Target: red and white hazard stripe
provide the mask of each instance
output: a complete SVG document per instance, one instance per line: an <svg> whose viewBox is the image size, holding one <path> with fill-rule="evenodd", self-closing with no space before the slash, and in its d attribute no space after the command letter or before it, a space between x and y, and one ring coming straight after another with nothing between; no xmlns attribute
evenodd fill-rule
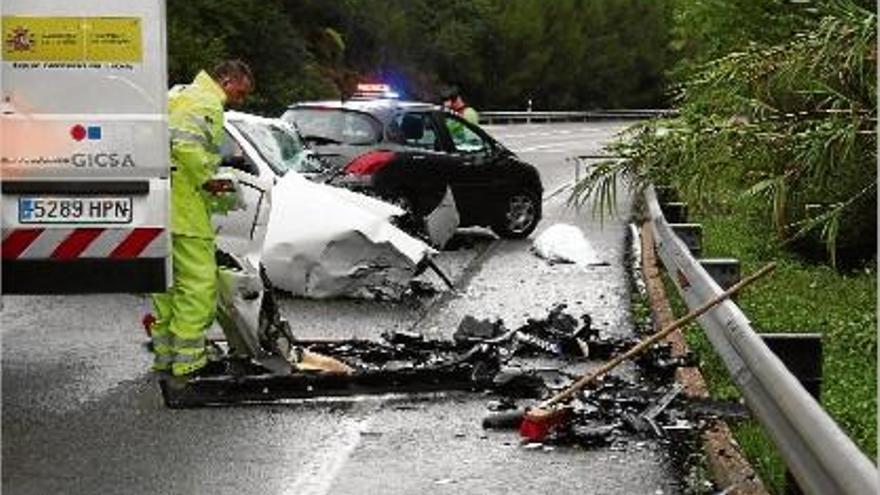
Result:
<svg viewBox="0 0 880 495"><path fill-rule="evenodd" d="M3 260L36 259L73 260L84 258L99 258L124 259L166 257L168 253L167 233L164 228L26 228L4 229L1 250Z"/></svg>

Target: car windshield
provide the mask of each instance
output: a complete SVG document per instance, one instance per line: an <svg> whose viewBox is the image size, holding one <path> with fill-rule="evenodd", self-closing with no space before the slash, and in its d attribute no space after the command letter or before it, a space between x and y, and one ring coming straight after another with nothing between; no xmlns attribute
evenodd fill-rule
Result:
<svg viewBox="0 0 880 495"><path fill-rule="evenodd" d="M323 164L307 149L294 130L282 125L278 125L263 121L240 120L232 122L236 127L257 150L279 177L284 175L290 170L305 174L322 172Z"/></svg>
<svg viewBox="0 0 880 495"><path fill-rule="evenodd" d="M334 108L298 108L289 110L284 116L285 119L295 124L306 141L310 141L317 145L330 144L363 145L377 143L381 135L381 130L377 122L369 115L358 112Z"/></svg>

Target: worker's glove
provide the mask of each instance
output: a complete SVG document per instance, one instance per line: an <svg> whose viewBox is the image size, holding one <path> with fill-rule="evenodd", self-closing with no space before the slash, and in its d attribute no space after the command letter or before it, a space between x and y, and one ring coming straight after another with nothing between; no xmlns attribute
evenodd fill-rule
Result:
<svg viewBox="0 0 880 495"><path fill-rule="evenodd" d="M221 169L214 176L202 185L202 195L208 206L208 210L212 213L226 214L230 211L237 210L243 210L245 207L244 196L239 182L233 170Z"/></svg>

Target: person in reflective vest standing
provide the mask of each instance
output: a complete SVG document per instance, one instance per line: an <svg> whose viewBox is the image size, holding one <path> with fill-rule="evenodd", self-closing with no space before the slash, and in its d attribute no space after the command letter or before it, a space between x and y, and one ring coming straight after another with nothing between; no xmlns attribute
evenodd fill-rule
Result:
<svg viewBox="0 0 880 495"><path fill-rule="evenodd" d="M167 292L152 296L156 319L151 328L154 370L178 376L187 376L204 369L208 363L205 334L215 316L218 284L214 234L210 219L211 213L220 213L209 184L221 160L220 145L224 137L223 120L224 107L240 105L254 88L255 82L250 68L242 61L233 60L220 63L209 73L201 71L190 85L174 87L169 93L168 112L172 162L171 211L173 283Z"/></svg>
<svg viewBox="0 0 880 495"><path fill-rule="evenodd" d="M453 86L446 90L443 96L443 106L453 112L459 115L467 121L478 126L479 122L479 114L474 108L467 104L458 88Z"/></svg>

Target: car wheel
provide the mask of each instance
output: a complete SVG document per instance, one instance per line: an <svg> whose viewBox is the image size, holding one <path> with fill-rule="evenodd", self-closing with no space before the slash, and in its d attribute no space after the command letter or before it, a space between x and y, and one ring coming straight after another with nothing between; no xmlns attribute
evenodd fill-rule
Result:
<svg viewBox="0 0 880 495"><path fill-rule="evenodd" d="M522 190L508 196L501 211L501 215L491 229L502 238L516 239L525 238L534 231L541 218L541 210L542 206L539 197L531 191Z"/></svg>

